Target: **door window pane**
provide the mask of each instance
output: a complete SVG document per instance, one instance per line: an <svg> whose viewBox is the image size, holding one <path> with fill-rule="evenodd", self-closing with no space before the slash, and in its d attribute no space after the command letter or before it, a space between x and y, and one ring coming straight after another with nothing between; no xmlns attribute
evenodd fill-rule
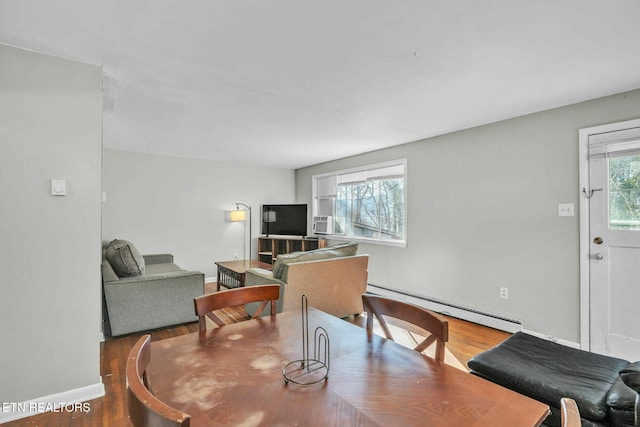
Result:
<svg viewBox="0 0 640 427"><path fill-rule="evenodd" d="M609 215L610 229L615 230L640 230L640 155L633 155L629 156L613 157L609 158Z"/></svg>

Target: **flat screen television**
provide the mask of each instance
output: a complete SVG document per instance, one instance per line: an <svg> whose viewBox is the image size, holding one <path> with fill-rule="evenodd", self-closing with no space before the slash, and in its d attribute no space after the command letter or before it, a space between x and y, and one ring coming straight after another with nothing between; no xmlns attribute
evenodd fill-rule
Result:
<svg viewBox="0 0 640 427"><path fill-rule="evenodd" d="M267 236L272 235L282 235L307 236L307 204L272 204L270 205L262 205L262 234Z"/></svg>

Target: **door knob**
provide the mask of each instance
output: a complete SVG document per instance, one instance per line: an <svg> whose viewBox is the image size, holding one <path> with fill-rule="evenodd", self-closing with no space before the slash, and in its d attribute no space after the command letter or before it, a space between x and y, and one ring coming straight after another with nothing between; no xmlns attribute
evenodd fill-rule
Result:
<svg viewBox="0 0 640 427"><path fill-rule="evenodd" d="M593 259L598 260L598 261L603 259L603 255L599 253L595 254L589 254L590 259Z"/></svg>

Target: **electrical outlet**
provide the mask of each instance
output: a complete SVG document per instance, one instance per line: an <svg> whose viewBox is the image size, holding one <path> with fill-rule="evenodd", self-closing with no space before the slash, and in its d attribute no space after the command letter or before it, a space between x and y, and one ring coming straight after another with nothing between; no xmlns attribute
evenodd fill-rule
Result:
<svg viewBox="0 0 640 427"><path fill-rule="evenodd" d="M509 297L508 292L508 288L506 287L500 287L499 292L500 298L503 299L508 299Z"/></svg>
<svg viewBox="0 0 640 427"><path fill-rule="evenodd" d="M234 252L233 254L233 258L234 260L238 260L239 258L238 252Z"/></svg>

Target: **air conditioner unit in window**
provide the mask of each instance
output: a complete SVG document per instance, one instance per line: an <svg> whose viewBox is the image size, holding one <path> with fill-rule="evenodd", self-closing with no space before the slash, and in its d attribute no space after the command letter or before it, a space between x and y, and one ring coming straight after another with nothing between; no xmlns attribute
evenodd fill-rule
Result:
<svg viewBox="0 0 640 427"><path fill-rule="evenodd" d="M315 234L333 234L334 231L333 226L333 216L313 216L313 227L312 229Z"/></svg>

